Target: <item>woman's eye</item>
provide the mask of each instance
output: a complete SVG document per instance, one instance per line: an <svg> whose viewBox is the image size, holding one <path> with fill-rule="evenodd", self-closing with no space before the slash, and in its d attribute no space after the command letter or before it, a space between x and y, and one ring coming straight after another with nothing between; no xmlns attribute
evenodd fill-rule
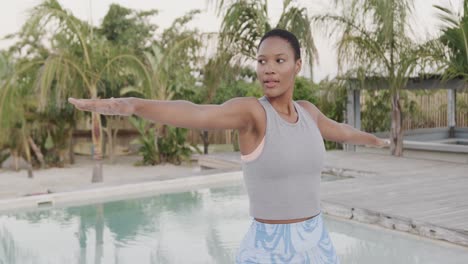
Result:
<svg viewBox="0 0 468 264"><path fill-rule="evenodd" d="M262 59L258 59L260 60L257 60L259 64L264 64L265 62L266 61Z"/></svg>
<svg viewBox="0 0 468 264"><path fill-rule="evenodd" d="M277 59L278 64L279 63L282 63L286 60L282 59Z"/></svg>

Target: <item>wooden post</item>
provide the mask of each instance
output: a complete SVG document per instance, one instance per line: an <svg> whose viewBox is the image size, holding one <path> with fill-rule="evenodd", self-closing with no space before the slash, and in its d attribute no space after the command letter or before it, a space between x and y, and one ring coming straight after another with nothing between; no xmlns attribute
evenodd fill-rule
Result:
<svg viewBox="0 0 468 264"><path fill-rule="evenodd" d="M447 113L449 133L449 138L453 138L455 137L456 117L456 90L454 89L448 89L447 97Z"/></svg>

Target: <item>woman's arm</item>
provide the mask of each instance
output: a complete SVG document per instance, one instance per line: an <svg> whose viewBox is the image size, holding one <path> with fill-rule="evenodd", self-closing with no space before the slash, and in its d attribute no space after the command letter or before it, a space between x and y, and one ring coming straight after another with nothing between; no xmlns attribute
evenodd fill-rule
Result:
<svg viewBox="0 0 468 264"><path fill-rule="evenodd" d="M136 98L84 99L76 99L70 98L68 101L80 110L91 111L107 115L136 115L152 121L183 128L208 129L237 129L241 130L253 125L254 120L252 106L257 99L253 97L245 97L240 98L233 98L220 105L199 105L188 101L180 100L173 101L153 100L148 100Z"/></svg>
<svg viewBox="0 0 468 264"><path fill-rule="evenodd" d="M304 100L302 100L297 102L306 109L310 113L312 117L315 121L324 139L341 143L351 144L358 145L368 145L378 147L383 147L391 145L389 139L382 139L377 137L372 134L361 131L347 124L337 122L325 116L316 106L309 102Z"/></svg>

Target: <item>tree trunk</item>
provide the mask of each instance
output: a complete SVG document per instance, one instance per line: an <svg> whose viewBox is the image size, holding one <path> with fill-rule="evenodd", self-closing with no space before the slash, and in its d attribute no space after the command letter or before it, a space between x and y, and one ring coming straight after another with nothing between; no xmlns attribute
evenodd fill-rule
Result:
<svg viewBox="0 0 468 264"><path fill-rule="evenodd" d="M10 150L10 154L12 158L12 163L10 167L9 165L10 169L11 169L15 171L20 171L18 170L23 169L27 170L28 176L28 178L33 178L33 172L32 165L29 163L21 159L19 152L20 151L14 150Z"/></svg>
<svg viewBox="0 0 468 264"><path fill-rule="evenodd" d="M398 89L392 96L392 111L391 134L391 154L398 157L402 156L403 152L403 136L402 121L402 117L400 101L400 95Z"/></svg>
<svg viewBox="0 0 468 264"><path fill-rule="evenodd" d="M107 143L109 147L108 149L109 151L108 156L109 154L110 163L113 164L115 163L115 155L116 157L115 151L115 147L118 130L119 130L115 124L118 119L121 119L118 117L108 117L107 119L107 123L106 132L108 139Z"/></svg>
<svg viewBox="0 0 468 264"><path fill-rule="evenodd" d="M112 150L113 150L112 163L114 163L116 154L114 153L116 149L115 147L116 145L117 139L117 135L119 130L118 128L114 128L114 130L112 134L113 139L112 140Z"/></svg>
<svg viewBox="0 0 468 264"><path fill-rule="evenodd" d="M73 136L73 130L75 129L71 129L70 132L70 136L69 134L70 139L69 148L69 160L70 164L74 164L75 162L74 148L75 140Z"/></svg>
<svg viewBox="0 0 468 264"><path fill-rule="evenodd" d="M100 118L100 114L93 112L92 115L92 130L93 152L93 159L95 162L92 175L92 183L103 182L102 163L102 127Z"/></svg>
<svg viewBox="0 0 468 264"><path fill-rule="evenodd" d="M35 177L33 175L33 169L31 164L30 163L27 169L28 177L29 178L33 179L31 178Z"/></svg>
<svg viewBox="0 0 468 264"><path fill-rule="evenodd" d="M236 152L240 151L239 142L239 138L238 140L239 135L238 134L238 130L234 129L234 131L233 129L231 133L231 137L233 148L233 150Z"/></svg>
<svg viewBox="0 0 468 264"><path fill-rule="evenodd" d="M43 169L45 168L45 164L44 157L38 146L35 143L31 137L29 135L28 140L30 145L32 149L39 161L41 165L41 169Z"/></svg>
<svg viewBox="0 0 468 264"><path fill-rule="evenodd" d="M16 171L20 170L19 169L19 161L18 152L16 150L12 150L11 152L11 156L12 156L14 162L13 163L12 169Z"/></svg>
<svg viewBox="0 0 468 264"><path fill-rule="evenodd" d="M28 177L30 178L34 177L32 175L32 159L31 155L30 148L28 141L26 137L24 137L23 140L24 151L25 151L27 161L29 166L28 169Z"/></svg>
<svg viewBox="0 0 468 264"><path fill-rule="evenodd" d="M208 132L207 130L203 130L201 134L200 132L200 135L202 139L204 146L204 153L205 155L208 154L209 141L208 140Z"/></svg>
<svg viewBox="0 0 468 264"><path fill-rule="evenodd" d="M114 156L113 141L113 137L111 121L109 120L110 118L107 121L107 126L105 130L106 132L107 137L107 141L108 149L107 147L108 152L108 156L112 165L114 162Z"/></svg>

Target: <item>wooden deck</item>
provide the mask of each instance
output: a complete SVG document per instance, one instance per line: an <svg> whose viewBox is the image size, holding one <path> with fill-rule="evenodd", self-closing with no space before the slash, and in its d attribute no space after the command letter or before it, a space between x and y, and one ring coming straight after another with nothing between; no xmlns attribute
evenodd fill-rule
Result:
<svg viewBox="0 0 468 264"><path fill-rule="evenodd" d="M328 182L322 182L321 194L323 211L328 214L360 221L436 239L444 240L461 245L468 246L468 164L416 159L412 158L398 158L387 155L353 152L332 151L327 152L326 165L324 172L340 176L352 176L352 178ZM200 156L199 162L203 165L221 163L225 165L229 163L240 169L240 163L239 152L229 154Z"/></svg>

